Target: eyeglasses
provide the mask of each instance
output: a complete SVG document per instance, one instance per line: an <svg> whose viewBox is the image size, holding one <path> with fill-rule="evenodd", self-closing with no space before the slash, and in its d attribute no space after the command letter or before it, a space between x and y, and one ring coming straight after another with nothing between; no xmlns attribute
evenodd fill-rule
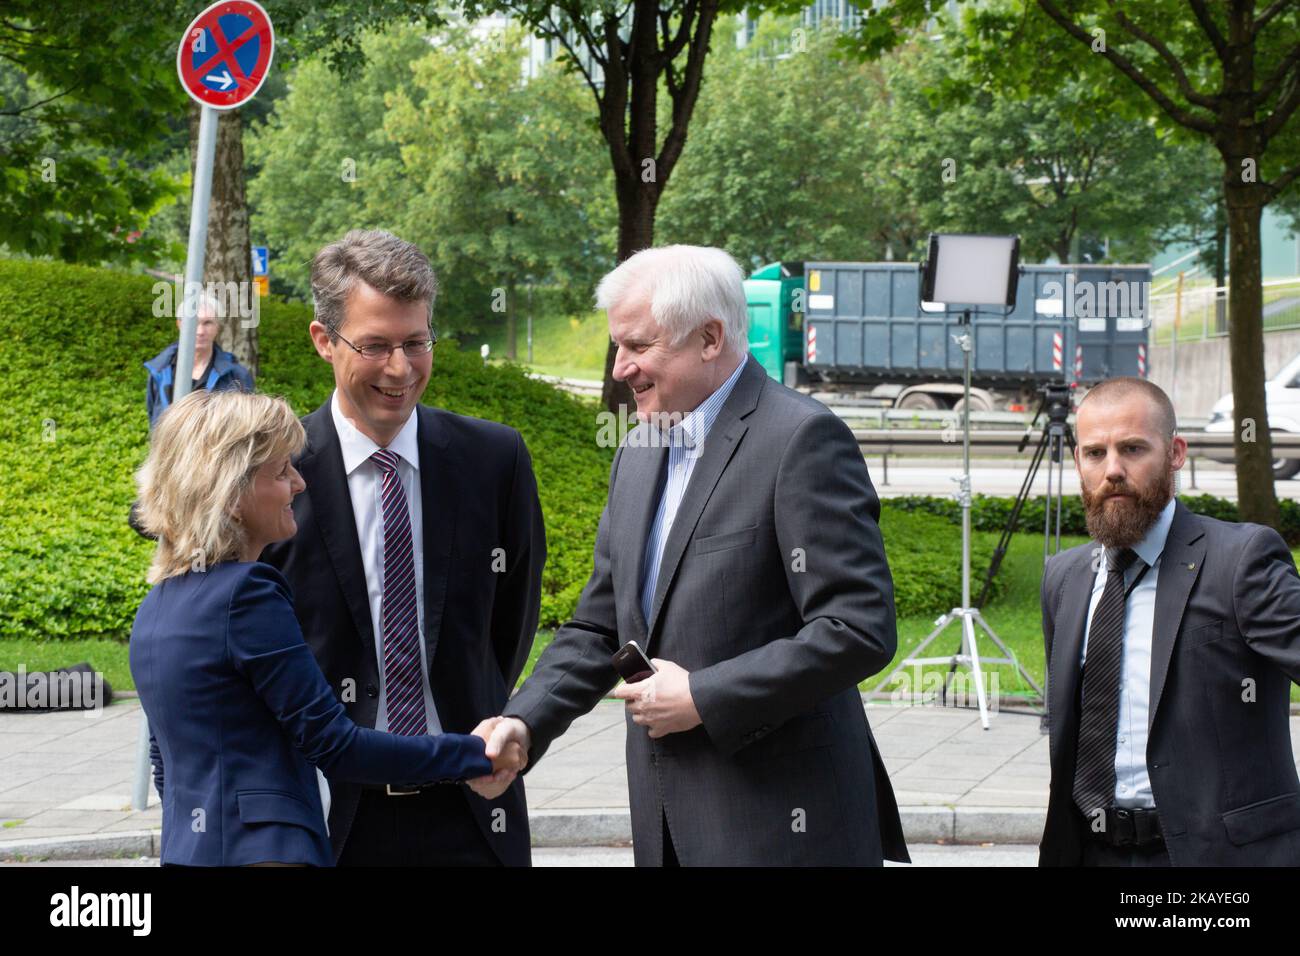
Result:
<svg viewBox="0 0 1300 956"><path fill-rule="evenodd" d="M400 347L408 358L414 359L430 353L438 341L435 333L430 328L430 338L405 342L398 346L393 346L387 343L371 343L358 347L345 338L335 329L331 329L334 335L359 354L365 359L373 361L386 361L390 356L395 348Z"/></svg>

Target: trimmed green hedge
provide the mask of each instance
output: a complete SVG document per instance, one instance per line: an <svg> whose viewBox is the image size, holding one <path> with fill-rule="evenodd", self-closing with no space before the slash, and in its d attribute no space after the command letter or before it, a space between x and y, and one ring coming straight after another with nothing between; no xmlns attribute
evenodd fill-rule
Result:
<svg viewBox="0 0 1300 956"><path fill-rule="evenodd" d="M972 497L971 522L973 530L1001 533L1015 502L1014 496L992 496L976 494ZM960 525L961 509L955 499L949 497L905 496L887 500L888 507L907 512L922 512L941 517L953 524ZM1225 499L1205 494L1190 496L1180 495L1179 500L1194 513L1232 522L1240 521L1237 503ZM1300 545L1300 501L1283 498L1279 500L1279 532L1290 548ZM1067 535L1088 535L1082 502L1078 495L1067 495L1061 502L1061 533ZM1045 498L1041 496L1027 500L1021 513L1016 533L1040 533L1043 527Z"/></svg>
<svg viewBox="0 0 1300 956"><path fill-rule="evenodd" d="M889 498L882 501L881 528L894 585L896 613L899 618L944 613L961 604L961 534L953 534L953 526L945 517L929 514L915 507L916 498L904 499ZM971 559L972 598L977 596L992 556L995 540L989 534L972 534ZM1005 575L1000 575L994 579L989 599L990 604L1005 591ZM911 507L896 508L898 501L908 501Z"/></svg>
<svg viewBox="0 0 1300 956"><path fill-rule="evenodd" d="M152 547L127 527L126 518L134 494L133 474L147 451L144 362L176 337L173 320L152 315L154 278L41 261L0 260L0 458L5 472L0 499L0 637L126 638L147 587L144 578ZM593 409L542 383L532 381L517 367L489 366L449 342L438 350L425 402L461 413L505 422L521 430L532 454L548 531L549 557L545 572L541 622L552 626L568 617L589 574L595 530L605 495L612 451L595 445ZM259 331L262 369L258 389L286 397L299 414L311 410L327 397L333 385L329 367L316 356L307 334L309 307L263 300Z"/></svg>

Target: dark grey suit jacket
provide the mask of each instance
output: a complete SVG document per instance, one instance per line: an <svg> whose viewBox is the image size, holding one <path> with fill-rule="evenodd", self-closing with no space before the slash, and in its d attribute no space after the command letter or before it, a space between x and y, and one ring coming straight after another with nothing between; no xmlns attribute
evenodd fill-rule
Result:
<svg viewBox="0 0 1300 956"><path fill-rule="evenodd" d="M1290 681L1300 680L1300 576L1282 538L1271 528L1247 523L1235 524L1195 515L1179 501L1162 556L1157 584L1152 650L1147 767L1173 865L1300 865L1300 788L1290 742L1288 715ZM1040 848L1040 865L1079 865L1085 836L1072 796L1079 721L1079 660L1094 575L1095 542L1069 549L1048 560L1042 586L1043 627L1049 664L1051 787L1046 825Z"/></svg>
<svg viewBox="0 0 1300 956"><path fill-rule="evenodd" d="M893 590L877 520L880 507L859 448L848 427L821 404L772 382L750 358L710 432L666 542L650 621L644 621L640 601L643 553L665 478L668 449L647 446L648 426L635 428L613 459L607 503L599 524L592 574L571 621L562 627L504 713L522 718L532 728L531 766L576 717L590 710L619 681L609 659L628 640L690 671L690 689L703 726L656 740L627 718L627 767L636 864L661 865L663 857L662 823L665 815L682 865L878 865L885 858L908 861L894 795L866 718L856 684L886 667L896 650Z"/></svg>

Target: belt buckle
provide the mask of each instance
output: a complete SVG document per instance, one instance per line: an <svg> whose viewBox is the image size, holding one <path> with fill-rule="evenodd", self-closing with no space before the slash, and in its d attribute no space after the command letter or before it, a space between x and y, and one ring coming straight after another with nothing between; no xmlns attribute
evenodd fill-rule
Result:
<svg viewBox="0 0 1300 956"><path fill-rule="evenodd" d="M419 793L419 788L413 787L409 787L395 786L390 784L385 786L385 793L389 796L404 796L415 795Z"/></svg>
<svg viewBox="0 0 1300 956"><path fill-rule="evenodd" d="M1136 846L1136 827L1133 813L1130 809L1123 807L1115 807L1113 815L1114 825L1112 835L1114 841L1112 845L1117 847Z"/></svg>

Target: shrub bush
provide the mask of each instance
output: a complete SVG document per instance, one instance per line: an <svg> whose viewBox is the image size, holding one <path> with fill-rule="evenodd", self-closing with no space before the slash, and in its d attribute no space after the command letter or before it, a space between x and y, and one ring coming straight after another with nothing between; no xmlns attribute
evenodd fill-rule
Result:
<svg viewBox="0 0 1300 956"><path fill-rule="evenodd" d="M972 498L971 521L973 530L1000 533L1004 527L1015 501L1014 496L992 496L976 494ZM960 526L961 510L955 499L926 496L905 496L888 500L889 507L906 512L924 512L944 518ZM1240 521L1237 503L1216 496L1202 495L1180 495L1179 500L1194 513L1232 522ZM1300 501L1279 498L1279 532L1291 548L1300 544ZM1069 495L1062 500L1061 517L1061 533L1071 535L1088 535L1082 501L1077 495ZM1017 529L1018 533L1040 532L1044 525L1045 497L1027 499L1021 513Z"/></svg>
<svg viewBox="0 0 1300 956"><path fill-rule="evenodd" d="M953 533L953 526L944 516L929 513L915 504L920 498L886 499L882 502L881 527L894 585L896 612L899 618L918 615L940 615L961 604L961 535ZM993 553L993 541L990 535L972 534L971 562L972 598L977 595ZM1000 575L994 579L989 601L995 600L1005 589L1005 575ZM899 500L907 500L908 507L896 507Z"/></svg>
<svg viewBox="0 0 1300 956"><path fill-rule="evenodd" d="M147 587L143 579L153 547L127 527L126 518L134 493L133 475L148 449L144 362L176 337L174 320L153 316L154 279L120 272L45 262L0 260L0 458L5 470L0 509L0 637L126 638ZM596 446L594 408L527 377L517 366L488 366L449 342L439 346L425 402L463 414L499 420L520 429L531 452L547 525L549 557L543 582L542 623L552 626L568 617L588 576L595 530L604 499L612 450ZM259 330L261 361L258 389L285 397L300 414L311 410L327 398L333 385L330 371L311 348L306 331L312 313L306 305L263 300Z"/></svg>

